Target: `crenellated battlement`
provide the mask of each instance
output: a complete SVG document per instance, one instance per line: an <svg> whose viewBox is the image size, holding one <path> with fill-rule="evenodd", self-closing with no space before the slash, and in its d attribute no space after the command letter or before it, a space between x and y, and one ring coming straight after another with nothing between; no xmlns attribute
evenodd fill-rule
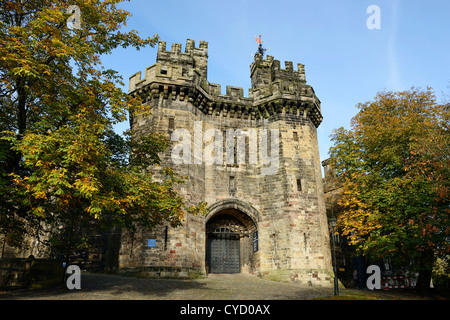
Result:
<svg viewBox="0 0 450 320"><path fill-rule="evenodd" d="M297 64L297 71L294 70L292 61L285 61L285 69L281 69L280 66L280 61L278 60L273 60L273 67L272 67L274 72L280 72L280 76L286 76L299 78L299 80L301 80L305 81L305 71L304 64L298 63Z"/></svg>
<svg viewBox="0 0 450 320"><path fill-rule="evenodd" d="M279 60L275 60L272 56L268 55L266 59L262 59L261 55L257 52L254 57L254 60L250 66L251 70L251 77L258 69L265 68L269 69L272 74L276 73L275 74L275 78L280 78L284 77L291 78L296 78L297 80L306 82L305 77L305 68L304 64L297 63L297 70L294 70L292 61L285 61L284 64L285 68L283 69L281 68L281 64Z"/></svg>
<svg viewBox="0 0 450 320"><path fill-rule="evenodd" d="M196 55L203 56L207 57L208 53L208 42L204 41L200 41L199 46L200 47L195 47L195 41L190 39L187 39L185 50L185 52L181 52L181 47L182 47L180 43L173 43L170 51L167 51L166 46L167 46L166 41L159 41L158 46L158 53L171 54L177 54Z"/></svg>
<svg viewBox="0 0 450 320"><path fill-rule="evenodd" d="M166 50L166 41L160 41L158 45L157 57L156 61L166 66L166 67L172 65L184 67L186 69L185 73L187 74L189 69L193 69L200 73L200 75L206 79L207 77L208 42L200 40L199 47L195 47L195 40L187 39L185 50L183 53L181 43L173 43L170 52Z"/></svg>
<svg viewBox="0 0 450 320"><path fill-rule="evenodd" d="M258 95L262 94L265 95L273 93L274 89L281 92L291 92L295 95L297 93L301 95L305 93L301 89L306 86L305 69L304 65L300 63L297 64L297 70L294 70L292 61L284 61L285 68L281 69L281 64L279 60L275 60L272 56L268 56L263 60L261 55L258 53L254 55L254 60L250 66L252 85L250 92L254 95Z"/></svg>
<svg viewBox="0 0 450 320"><path fill-rule="evenodd" d="M207 76L208 42L202 40L196 48L194 40L188 39L183 53L181 44L173 43L170 51L167 50L165 41L159 41L156 63L146 69L143 78L141 71L130 77L129 88L130 94L138 94L147 102L156 99L170 99L191 102L206 114L215 115L229 116L228 110L240 109L240 114L252 119L269 118L279 113L308 118L318 127L322 119L320 108L320 101L315 95L313 88L306 84L305 73L305 65L297 63L297 70L294 70L292 61L285 61L282 69L279 61L270 56L263 60L260 54L256 53L250 68L252 86L249 90L249 97L244 97L244 88L226 85L226 94L221 94L221 88L220 84L208 83Z"/></svg>

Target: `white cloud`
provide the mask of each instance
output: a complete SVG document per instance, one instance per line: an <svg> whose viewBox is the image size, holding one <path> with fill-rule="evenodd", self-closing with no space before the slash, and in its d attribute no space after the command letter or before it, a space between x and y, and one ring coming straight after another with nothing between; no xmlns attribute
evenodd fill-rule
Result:
<svg viewBox="0 0 450 320"><path fill-rule="evenodd" d="M400 74L400 65L397 48L398 20L398 11L399 1L395 0L392 3L392 13L391 30L389 38L388 47L389 74L388 79L388 87L395 91L399 91L403 89L403 86Z"/></svg>

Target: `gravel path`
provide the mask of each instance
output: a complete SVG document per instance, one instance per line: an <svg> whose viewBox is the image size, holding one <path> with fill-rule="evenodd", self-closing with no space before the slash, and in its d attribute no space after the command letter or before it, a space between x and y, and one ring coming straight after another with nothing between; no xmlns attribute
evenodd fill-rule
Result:
<svg viewBox="0 0 450 320"><path fill-rule="evenodd" d="M59 288L49 289L21 290L13 290L0 294L0 299L17 300L303 300L334 295L332 289L305 287L293 284L264 280L255 276L238 274L230 275L216 275L210 274L207 278L194 280L145 279L120 276L82 273L80 290L71 290Z"/></svg>

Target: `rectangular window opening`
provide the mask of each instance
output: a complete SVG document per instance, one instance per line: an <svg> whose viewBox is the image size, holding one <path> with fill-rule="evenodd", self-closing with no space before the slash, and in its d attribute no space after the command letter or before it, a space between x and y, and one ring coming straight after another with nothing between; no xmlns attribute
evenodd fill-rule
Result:
<svg viewBox="0 0 450 320"><path fill-rule="evenodd" d="M301 179L296 179L297 185L297 191L302 191L302 186Z"/></svg>
<svg viewBox="0 0 450 320"><path fill-rule="evenodd" d="M167 246L168 234L168 228L169 227L165 226L164 243L164 250L167 250Z"/></svg>
<svg viewBox="0 0 450 320"><path fill-rule="evenodd" d="M174 124L174 118L169 118L169 124L168 126L169 130L174 130L175 125Z"/></svg>
<svg viewBox="0 0 450 320"><path fill-rule="evenodd" d="M230 176L229 179L229 191L232 196L234 194L236 190L235 183L235 178L234 176Z"/></svg>

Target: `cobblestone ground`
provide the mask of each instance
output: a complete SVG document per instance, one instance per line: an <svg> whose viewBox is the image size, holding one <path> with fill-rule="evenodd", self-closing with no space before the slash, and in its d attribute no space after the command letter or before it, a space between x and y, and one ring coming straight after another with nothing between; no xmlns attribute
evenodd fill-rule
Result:
<svg viewBox="0 0 450 320"><path fill-rule="evenodd" d="M265 280L249 275L209 275L206 279L188 280L144 279L111 275L89 274L83 273L81 279L81 290L70 290L58 288L51 289L13 290L1 293L0 299L41 300L303 300L321 297L328 297L333 295L333 289L306 287L293 284Z"/></svg>
<svg viewBox="0 0 450 320"><path fill-rule="evenodd" d="M302 286L296 284L265 280L255 276L242 274L218 275L210 274L207 278L194 280L145 279L113 275L109 275L82 273L80 290L71 290L60 288L27 290L23 289L0 291L0 300L317 300L370 300L374 299L389 300L448 300L450 296L448 293L444 295L438 294L423 296L416 295L414 292L402 290L373 290L340 289L340 296L334 296L334 290L325 288Z"/></svg>

